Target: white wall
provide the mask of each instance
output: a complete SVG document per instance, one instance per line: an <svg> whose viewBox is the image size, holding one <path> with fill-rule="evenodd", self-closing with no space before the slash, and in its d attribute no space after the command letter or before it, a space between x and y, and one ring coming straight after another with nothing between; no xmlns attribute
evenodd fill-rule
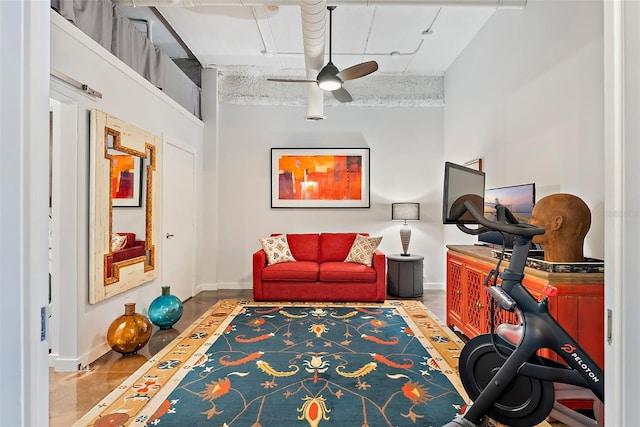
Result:
<svg viewBox="0 0 640 427"><path fill-rule="evenodd" d="M203 69L201 75L202 88L201 105L202 117L204 122L203 165L202 198L200 202L206 215L203 224L203 232L204 238L199 251L198 263L201 264L198 290L216 288L218 246L219 240L219 232L218 194L219 180L218 174L219 166L218 143L219 135L218 114L219 110L218 101L218 82L217 69Z"/></svg>
<svg viewBox="0 0 640 427"><path fill-rule="evenodd" d="M55 98L77 106L77 140L65 140L63 149L70 157L62 156L62 164L53 166L73 173L65 173L61 176L63 188L77 189L76 197L63 207L63 213L58 219L64 229L73 228L77 233L64 242L66 250L59 254L61 263L74 269L74 280L61 282L56 317L66 316L63 323L53 324L52 327L64 328L65 345L60 347L60 354L54 364L57 369L65 370L88 364L107 351L106 332L111 321L124 312L124 302L135 302L137 311L145 314L149 304L161 291L163 265L158 261L159 279L94 305L88 304L88 269L89 163L89 114L91 109L98 109L161 137L166 134L179 136L182 142L193 147L197 157L196 182L202 181L202 158L203 124L171 99L134 72L71 24L52 11L51 20L51 68L67 75L102 93L102 99L90 97L52 78L52 90ZM201 236L202 214L197 213L196 236ZM158 260L162 260L162 239L159 235L156 242L159 246ZM157 221L162 218L161 205L156 207L158 214ZM161 184L154 188L161 192ZM193 242L198 247L202 242ZM65 209L70 215L64 215Z"/></svg>
<svg viewBox="0 0 640 427"><path fill-rule="evenodd" d="M601 2L533 1L524 10L501 10L494 15L445 74L445 112L440 109L359 108L347 107L324 108L328 120L311 123L302 121L304 108L219 105L219 230L218 235L220 250L215 281L218 287L249 287L251 280L251 253L258 248L257 237L272 232L358 230L381 234L385 237L381 247L386 253L399 252L398 224L388 222L390 202L417 200L422 203L424 221L415 224L410 251L425 255L425 283L443 287L445 281L444 244L471 244L477 238L464 235L457 228L441 226L442 171L444 160L462 163L482 156L488 188L532 182L537 184L537 199L556 192L569 192L582 197L592 210L592 226L585 243L585 256L602 259L604 255L603 96L603 27ZM270 209L269 176L269 147L327 146L370 146L372 162L372 208L368 210L290 210Z"/></svg>
<svg viewBox="0 0 640 427"><path fill-rule="evenodd" d="M487 188L535 182L537 189L537 200L552 193L565 192L574 194L585 200L592 212L592 226L585 242L585 255L600 259L604 257L603 68L603 14L601 1L528 1L524 10L501 10L492 17L445 74L444 159L459 163L482 156ZM452 226L445 233L447 243L464 241L466 237Z"/></svg>
<svg viewBox="0 0 640 427"><path fill-rule="evenodd" d="M443 165L442 160L442 108L400 108L339 106L325 109L326 121L304 122L305 107L219 105L218 180L219 225L218 236L217 278L208 278L220 288L251 287L252 253L261 247L257 238L276 232L289 233L355 231L384 236L380 248L387 253L401 253L399 231L401 223L391 221L391 202L417 201L421 203L421 222L411 223L412 233L410 252L425 256L424 268L425 282L430 286L444 286L444 272L439 256L442 240L440 218ZM371 167L371 209L270 209L270 148L298 148L369 147Z"/></svg>

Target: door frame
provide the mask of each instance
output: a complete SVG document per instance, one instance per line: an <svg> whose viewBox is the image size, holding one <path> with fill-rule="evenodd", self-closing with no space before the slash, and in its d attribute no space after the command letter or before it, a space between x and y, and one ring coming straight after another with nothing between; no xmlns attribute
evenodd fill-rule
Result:
<svg viewBox="0 0 640 427"><path fill-rule="evenodd" d="M78 164L78 119L79 103L63 93L65 88L51 78L49 99L57 104L53 109L52 176L51 190L52 204L51 210L52 224L52 238L51 293L49 333L50 344L49 365L59 372L79 370L78 359L75 353L77 348L78 288L78 244L68 244L69 241L78 241L78 226L79 212L77 208L79 170L63 167L69 164Z"/></svg>

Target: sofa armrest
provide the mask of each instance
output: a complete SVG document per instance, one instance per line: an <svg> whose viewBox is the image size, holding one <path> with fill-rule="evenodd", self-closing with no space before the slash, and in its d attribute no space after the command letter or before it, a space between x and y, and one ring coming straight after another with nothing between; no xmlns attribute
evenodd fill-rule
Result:
<svg viewBox="0 0 640 427"><path fill-rule="evenodd" d="M386 297L387 282L386 265L386 256L380 249L376 249L373 256L372 266L376 271L376 296L378 301L383 301Z"/></svg>
<svg viewBox="0 0 640 427"><path fill-rule="evenodd" d="M372 267L378 271L382 271L384 274L386 271L386 255L380 249L376 249L374 253L372 263Z"/></svg>
<svg viewBox="0 0 640 427"><path fill-rule="evenodd" d="M253 294L254 300L263 300L262 277L262 273L263 269L267 266L267 257L265 252L262 248L253 254Z"/></svg>

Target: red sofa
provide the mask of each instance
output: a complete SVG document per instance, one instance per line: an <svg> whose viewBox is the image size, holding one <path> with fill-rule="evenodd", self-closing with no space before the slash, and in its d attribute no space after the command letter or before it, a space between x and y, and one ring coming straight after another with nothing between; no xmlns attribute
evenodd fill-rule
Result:
<svg viewBox="0 0 640 427"><path fill-rule="evenodd" d="M107 272L112 272L112 264L134 258L141 257L146 255L145 242L144 240L136 240L136 236L135 233L127 233L119 232L118 234L127 238L126 242L123 248L119 250L112 251L111 255L107 257Z"/></svg>
<svg viewBox="0 0 640 427"><path fill-rule="evenodd" d="M348 255L357 233L321 233L319 234L286 234L287 240L292 255L296 261L267 265L267 257L265 251L261 249L253 254L253 298L257 301L378 301L384 301L386 294L386 255L376 248L371 266L343 261Z"/></svg>

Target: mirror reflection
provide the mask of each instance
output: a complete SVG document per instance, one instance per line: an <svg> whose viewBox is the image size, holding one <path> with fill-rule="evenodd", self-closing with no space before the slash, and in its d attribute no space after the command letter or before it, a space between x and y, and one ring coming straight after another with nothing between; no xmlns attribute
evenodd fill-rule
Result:
<svg viewBox="0 0 640 427"><path fill-rule="evenodd" d="M157 278L155 243L158 235L158 225L154 219L154 189L153 184L157 171L159 145L157 137L95 109L92 113L92 148L93 167L91 177L91 212L92 220L90 228L90 303L95 303Z"/></svg>
<svg viewBox="0 0 640 427"><path fill-rule="evenodd" d="M150 221L147 215L147 190L151 190L151 182L147 180L147 170L151 164L153 147L146 146L144 154L123 146L115 130L106 128L106 152L105 156L110 162L110 171L111 237L112 241L111 251L107 256L105 272L105 283L110 283L118 281L120 268L135 263L143 262L146 270L152 267L151 247L147 245L147 225Z"/></svg>

